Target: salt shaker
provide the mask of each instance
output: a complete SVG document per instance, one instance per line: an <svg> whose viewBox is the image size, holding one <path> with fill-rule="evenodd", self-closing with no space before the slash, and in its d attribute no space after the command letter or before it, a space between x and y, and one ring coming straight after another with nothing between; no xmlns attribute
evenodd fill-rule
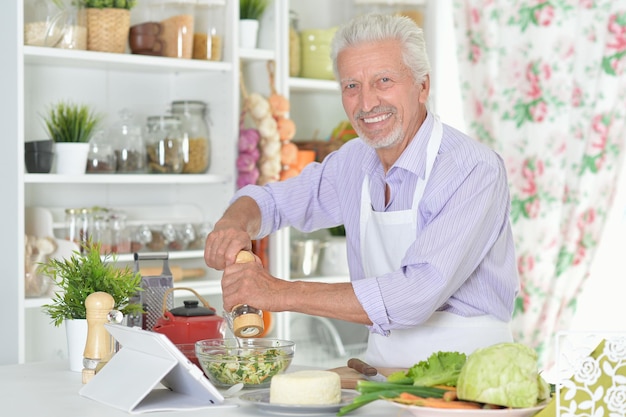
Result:
<svg viewBox="0 0 626 417"><path fill-rule="evenodd" d="M103 325L108 322L109 315L115 304L113 297L109 294L105 292L94 292L85 298L86 317L88 326L87 338L83 356L83 383L86 383L94 376L98 369L108 362L113 353L113 347L112 338Z"/></svg>

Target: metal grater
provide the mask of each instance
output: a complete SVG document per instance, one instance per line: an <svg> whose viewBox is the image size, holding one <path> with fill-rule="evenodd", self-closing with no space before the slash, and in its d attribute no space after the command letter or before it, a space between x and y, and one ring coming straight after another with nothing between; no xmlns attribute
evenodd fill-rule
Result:
<svg viewBox="0 0 626 417"><path fill-rule="evenodd" d="M163 268L161 274L157 276L142 276L141 283L142 291L137 294L134 300L142 305L145 311L142 317L130 317L128 321L128 326L136 326L151 331L162 313L164 299L167 291L173 287L173 277L168 262L168 252L163 253L148 253L144 254L134 253L134 264L135 272L139 272L139 260L163 260ZM173 308L173 295L171 292L167 297L166 305L168 310Z"/></svg>

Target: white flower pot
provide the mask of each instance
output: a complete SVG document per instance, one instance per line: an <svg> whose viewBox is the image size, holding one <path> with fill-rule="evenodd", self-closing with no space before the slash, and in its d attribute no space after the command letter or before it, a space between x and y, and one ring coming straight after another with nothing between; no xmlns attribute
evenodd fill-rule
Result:
<svg viewBox="0 0 626 417"><path fill-rule="evenodd" d="M259 26L259 21L250 19L243 19L239 21L239 44L240 48L249 49L254 49L257 47L257 43Z"/></svg>
<svg viewBox="0 0 626 417"><path fill-rule="evenodd" d="M66 319L64 321L66 330L68 353L69 365L71 371L82 372L83 366L83 357L87 338L88 328L87 319Z"/></svg>
<svg viewBox="0 0 626 417"><path fill-rule="evenodd" d="M64 175L76 175L85 174L86 170L88 156L90 147L89 143L55 143L55 155L56 173Z"/></svg>

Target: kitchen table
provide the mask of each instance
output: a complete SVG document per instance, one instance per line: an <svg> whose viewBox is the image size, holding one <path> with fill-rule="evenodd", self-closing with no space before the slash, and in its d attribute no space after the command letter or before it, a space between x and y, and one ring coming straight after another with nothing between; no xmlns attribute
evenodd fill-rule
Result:
<svg viewBox="0 0 626 417"><path fill-rule="evenodd" d="M0 366L0 408L2 416L19 417L108 417L129 416L130 414L80 396L78 392L82 386L82 374L70 371L67 363L63 361ZM225 401L238 404L237 408L224 408L171 412L157 412L145 414L154 417L205 417L213 415L222 417L267 416L272 415L234 397ZM408 412L383 401L377 401L351 413L347 416L409 416ZM128 378L134 378L129 373ZM332 416L336 414L326 414Z"/></svg>

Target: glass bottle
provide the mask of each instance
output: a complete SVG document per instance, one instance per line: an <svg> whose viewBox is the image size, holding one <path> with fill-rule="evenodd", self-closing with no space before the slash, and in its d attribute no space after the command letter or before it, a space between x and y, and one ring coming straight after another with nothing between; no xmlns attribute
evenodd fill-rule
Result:
<svg viewBox="0 0 626 417"><path fill-rule="evenodd" d="M221 61L222 57L224 16L224 12L225 0L198 0L195 14L193 48L193 58L214 61Z"/></svg>
<svg viewBox="0 0 626 417"><path fill-rule="evenodd" d="M203 173L209 169L211 152L210 145L210 137L209 128L207 120L207 104L201 101L186 101L174 101L172 104L172 114L180 117L182 123L184 164L183 172L192 174Z"/></svg>
<svg viewBox="0 0 626 417"><path fill-rule="evenodd" d="M175 116L152 116L148 118L147 129L147 140L146 149L148 166L148 170L153 173L182 173L184 164L183 143L183 136L180 119Z"/></svg>
<svg viewBox="0 0 626 417"><path fill-rule="evenodd" d="M133 123L133 114L127 109L123 109L119 112L120 120L109 129L109 135L112 139L113 144L116 157L116 172L121 173L141 173L145 171L146 165L146 150L142 134L141 127Z"/></svg>

